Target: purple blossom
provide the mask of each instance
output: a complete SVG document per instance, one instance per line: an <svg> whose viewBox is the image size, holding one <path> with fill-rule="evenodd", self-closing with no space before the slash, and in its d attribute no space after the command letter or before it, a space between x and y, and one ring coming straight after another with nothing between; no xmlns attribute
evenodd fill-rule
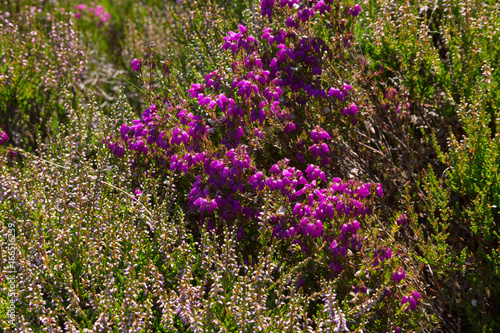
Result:
<svg viewBox="0 0 500 333"><path fill-rule="evenodd" d="M418 304L418 299L422 297L421 296L417 291L413 291L411 295L407 296L403 296L401 301L401 305L403 305L407 303L409 303L408 309L407 307L406 309L406 313L408 310L415 311Z"/></svg>
<svg viewBox="0 0 500 333"><path fill-rule="evenodd" d="M238 27L241 34L242 34L246 33L247 29L246 27L240 24L239 23Z"/></svg>
<svg viewBox="0 0 500 333"><path fill-rule="evenodd" d="M4 145L7 141L9 137L8 136L6 132L2 131L0 131L0 145Z"/></svg>
<svg viewBox="0 0 500 333"><path fill-rule="evenodd" d="M133 59L131 63L131 64L133 71L140 71L141 69L142 62L141 64L141 59Z"/></svg>
<svg viewBox="0 0 500 333"><path fill-rule="evenodd" d="M399 226L403 226L408 223L408 219L406 214L400 214L397 220L398 221L396 221Z"/></svg>
<svg viewBox="0 0 500 333"><path fill-rule="evenodd" d="M330 88L330 90L328 92L328 96L332 97L332 96L336 98L341 102L343 101L344 97L344 96L340 90L336 88Z"/></svg>
<svg viewBox="0 0 500 333"><path fill-rule="evenodd" d="M356 5L354 6L349 9L349 14L354 17L357 17L361 11L361 7L358 5Z"/></svg>
<svg viewBox="0 0 500 333"><path fill-rule="evenodd" d="M400 268L395 272L394 272L392 276L392 280L399 284L405 277L405 272L404 268Z"/></svg>

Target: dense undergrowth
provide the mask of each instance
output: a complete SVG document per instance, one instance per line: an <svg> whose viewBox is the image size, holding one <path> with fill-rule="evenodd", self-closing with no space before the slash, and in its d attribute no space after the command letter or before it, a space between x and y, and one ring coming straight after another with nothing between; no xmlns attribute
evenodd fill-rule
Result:
<svg viewBox="0 0 500 333"><path fill-rule="evenodd" d="M500 208L499 62L500 6L497 2L446 1L413 3L402 1L366 1L362 3L292 0L177 2L119 0L96 2L22 1L0 4L0 116L0 217L2 221L0 321L5 332L190 332L235 331L496 332L500 327Z"/></svg>

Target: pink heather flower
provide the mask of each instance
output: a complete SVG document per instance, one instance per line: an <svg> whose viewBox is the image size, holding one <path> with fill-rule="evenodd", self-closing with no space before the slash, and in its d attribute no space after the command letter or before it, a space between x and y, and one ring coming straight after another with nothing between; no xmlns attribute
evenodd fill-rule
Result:
<svg viewBox="0 0 500 333"><path fill-rule="evenodd" d="M415 311L418 304L418 299L420 296L417 292L414 292L414 295L413 295L409 297L409 303L410 303L409 307L411 311ZM418 298L415 295L416 293L418 296Z"/></svg>
<svg viewBox="0 0 500 333"><path fill-rule="evenodd" d="M400 214L397 220L397 224L400 226L404 226L408 221L407 216L406 214Z"/></svg>
<svg viewBox="0 0 500 333"><path fill-rule="evenodd" d="M82 13L81 12L77 12L75 15L75 18L79 19L81 17Z"/></svg>
<svg viewBox="0 0 500 333"><path fill-rule="evenodd" d="M134 192L133 201L136 202L138 198L142 196L142 191L138 189L137 188Z"/></svg>
<svg viewBox="0 0 500 333"><path fill-rule="evenodd" d="M0 145L4 145L8 139L8 135L4 131L0 131Z"/></svg>
<svg viewBox="0 0 500 333"><path fill-rule="evenodd" d="M102 22L106 22L110 19L111 15L107 12L104 12L100 17L100 18Z"/></svg>
<svg viewBox="0 0 500 333"><path fill-rule="evenodd" d="M244 26L240 24L238 26L240 33L244 34L247 30L248 29Z"/></svg>
<svg viewBox="0 0 500 333"><path fill-rule="evenodd" d="M360 225L358 221L356 220L355 219L352 223L352 229L354 230L353 232L355 233L360 230Z"/></svg>
<svg viewBox="0 0 500 333"><path fill-rule="evenodd" d="M353 17L357 17L361 11L361 7L359 5L355 5L355 6L350 8L349 10L349 14L353 16Z"/></svg>
<svg viewBox="0 0 500 333"><path fill-rule="evenodd" d="M377 184L376 192L378 196L379 195L381 197L385 196L384 195L383 191L382 184L378 183L380 184Z"/></svg>
<svg viewBox="0 0 500 333"><path fill-rule="evenodd" d="M139 59L133 59L131 63L131 64L133 71L140 71L141 69L141 60Z"/></svg>
<svg viewBox="0 0 500 333"><path fill-rule="evenodd" d="M269 39L271 35L271 33L270 35L271 29L269 28L267 28L263 30L263 36L262 34L261 39Z"/></svg>
<svg viewBox="0 0 500 333"><path fill-rule="evenodd" d="M358 114L358 109L356 105L354 104L356 103L352 103L350 106L350 110L352 115L356 114L357 112Z"/></svg>
<svg viewBox="0 0 500 333"><path fill-rule="evenodd" d="M394 272L392 276L392 280L396 282L396 283L400 283L405 277L405 272L404 268L401 268Z"/></svg>
<svg viewBox="0 0 500 333"><path fill-rule="evenodd" d="M84 4L80 4L76 6L76 9L79 10L84 10L88 7Z"/></svg>
<svg viewBox="0 0 500 333"><path fill-rule="evenodd" d="M419 303L418 300L421 296L418 292L414 291L413 292L410 296L403 296L401 301L401 305L404 305L405 303L409 303L409 307L406 310L406 311L411 310L411 311L415 311L418 304Z"/></svg>
<svg viewBox="0 0 500 333"><path fill-rule="evenodd" d="M330 88L329 93L328 91L328 96L332 97L332 96L336 98L340 101L343 101L344 96L340 90L336 88Z"/></svg>
<svg viewBox="0 0 500 333"><path fill-rule="evenodd" d="M95 8L95 13L94 11L95 16L100 16L103 11L103 7L100 5Z"/></svg>
<svg viewBox="0 0 500 333"><path fill-rule="evenodd" d="M342 93L345 97L346 96L348 95L348 91L352 90L352 86L351 86L348 84L345 83L343 84Z"/></svg>

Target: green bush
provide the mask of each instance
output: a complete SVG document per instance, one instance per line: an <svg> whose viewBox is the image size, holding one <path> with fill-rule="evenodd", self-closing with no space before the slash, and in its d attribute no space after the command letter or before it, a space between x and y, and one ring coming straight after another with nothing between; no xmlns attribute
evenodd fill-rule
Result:
<svg viewBox="0 0 500 333"><path fill-rule="evenodd" d="M499 282L498 257L499 188L498 183L499 150L497 129L500 104L498 89L500 80L499 5L494 2L450 1L422 2L417 5L406 2L388 1L369 4L365 19L358 27L362 49L374 68L381 66L379 78L380 82L390 82L404 88L408 93L412 117L410 130L415 162L411 172L419 182L408 179L406 205L413 222L413 232L408 235L408 242L418 249L415 254L422 263L422 277L433 300L432 311L439 316L443 328L448 330L497 331L499 323L493 314L497 306Z"/></svg>

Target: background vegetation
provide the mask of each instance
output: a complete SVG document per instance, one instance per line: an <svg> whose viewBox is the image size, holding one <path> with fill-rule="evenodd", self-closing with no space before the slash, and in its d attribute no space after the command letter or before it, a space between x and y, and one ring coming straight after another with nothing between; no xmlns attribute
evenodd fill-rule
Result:
<svg viewBox="0 0 500 333"><path fill-rule="evenodd" d="M95 2L22 0L0 4L0 218L1 222L0 323L4 332L190 332L235 331L496 332L500 330L500 136L497 129L500 119L500 4L496 1L369 1L359 2L305 1L107 1ZM15 275L10 274L7 239L14 228L16 239ZM9 321L8 308L15 301L15 322Z"/></svg>

